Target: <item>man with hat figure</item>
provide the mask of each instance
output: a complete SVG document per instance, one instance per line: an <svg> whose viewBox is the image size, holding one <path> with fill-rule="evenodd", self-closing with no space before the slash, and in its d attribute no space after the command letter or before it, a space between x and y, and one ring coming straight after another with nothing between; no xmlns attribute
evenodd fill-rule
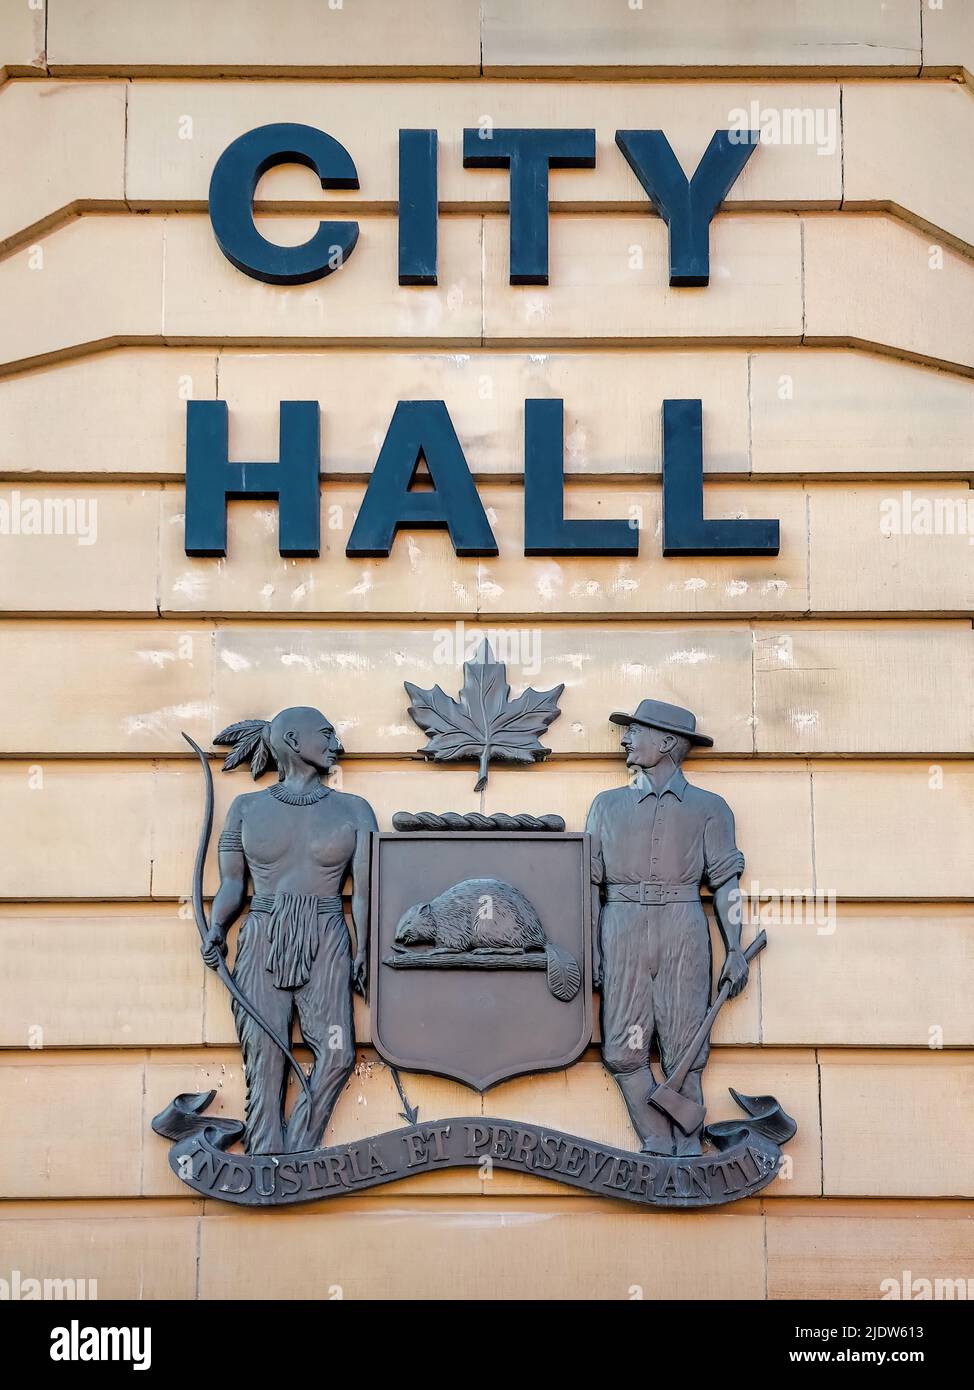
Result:
<svg viewBox="0 0 974 1390"><path fill-rule="evenodd" d="M664 1077L673 1075L711 1006L711 937L698 892L703 881L712 889L716 919L727 951L720 982L727 982L732 998L748 983L748 964L741 950L741 900L739 882L745 860L736 845L733 813L721 797L687 783L681 766L692 746L712 746L714 740L696 731L696 718L688 709L645 698L632 715L615 711L609 719L623 728L621 741L630 775L628 786L602 792L592 803L586 827L593 835L593 879L601 888L602 902L596 948L596 984L601 986L601 1029L603 1062L619 1086L644 1153L690 1155L702 1152L702 1123L689 1135L647 1100L657 1083L649 1061L654 1042ZM679 1091L690 1100L702 1104L702 1072L709 1051L709 1040L702 1044Z"/></svg>

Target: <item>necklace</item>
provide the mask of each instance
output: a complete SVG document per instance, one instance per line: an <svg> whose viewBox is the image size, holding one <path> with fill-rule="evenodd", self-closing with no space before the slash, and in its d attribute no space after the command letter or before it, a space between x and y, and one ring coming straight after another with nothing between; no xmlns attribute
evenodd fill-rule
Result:
<svg viewBox="0 0 974 1390"><path fill-rule="evenodd" d="M307 806L318 802L328 795L328 789L319 783L315 783L306 793L295 793L286 789L283 783L277 783L269 788L270 794L277 800L287 805L298 806Z"/></svg>

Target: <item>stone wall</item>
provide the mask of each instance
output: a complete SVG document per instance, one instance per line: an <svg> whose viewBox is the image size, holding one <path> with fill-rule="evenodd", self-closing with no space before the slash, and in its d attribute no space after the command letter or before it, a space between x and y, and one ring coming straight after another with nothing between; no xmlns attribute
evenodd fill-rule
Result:
<svg viewBox="0 0 974 1390"><path fill-rule="evenodd" d="M11 518L34 498L65 524L0 538L0 952L0 1275L96 1278L101 1297L579 1297L879 1297L883 1279L972 1277L971 943L974 936L974 505L974 180L974 11L957 0L836 0L815 4L610 0L172 1L3 0L0 25L0 493ZM691 706L717 742L688 772L735 808L749 892L785 898L748 992L720 1017L707 1082L712 1117L735 1113L726 1087L776 1095L801 1125L783 1175L760 1198L705 1215L643 1212L521 1175L455 1169L331 1204L258 1214L197 1200L172 1175L148 1119L178 1092L217 1087L219 1113L241 1114L242 1076L226 997L202 966L187 901L200 811L199 774L179 731L206 742L226 723L304 701L323 705L346 743L343 786L370 799L385 830L397 809L559 812L578 829L592 795L625 779L609 712L648 695ZM433 652L455 623L518 636L513 686L567 684L545 767L494 771L482 800L467 768L421 764L401 682L456 684ZM322 556L281 560L273 503L232 503L228 559L187 559L182 546L186 400L227 400L232 458L275 459L280 400L318 399L322 414ZM360 220L360 244L342 271L310 286L274 287L246 278L219 253L206 214L207 182L218 154L243 131L272 120L322 126L353 154L361 189L323 194L307 169L275 169L257 189L261 229L282 243L305 240L326 208ZM443 533L401 534L388 560L347 560L344 545L396 401L445 399L499 541L497 559L458 559ZM616 128L662 127L687 170L733 111L812 112L811 140L760 145L712 225L710 287L669 288L666 232L613 141ZM551 174L550 286L508 285L507 174L461 168L461 130L486 119L499 126L595 126L597 168ZM660 557L660 403L675 395L703 400L707 515L780 518L778 558ZM523 400L564 397L568 515L636 517L643 532L638 560L523 557ZM424 1117L498 1113L629 1146L625 1110L594 1049L566 1073L508 1082L483 1098L441 1078L403 1076ZM438 128L441 213L438 287L400 288L396 274L398 128ZM328 1130L335 1142L397 1125L400 1102L358 1002L359 1063ZM216 779L221 808L248 784L243 773Z"/></svg>

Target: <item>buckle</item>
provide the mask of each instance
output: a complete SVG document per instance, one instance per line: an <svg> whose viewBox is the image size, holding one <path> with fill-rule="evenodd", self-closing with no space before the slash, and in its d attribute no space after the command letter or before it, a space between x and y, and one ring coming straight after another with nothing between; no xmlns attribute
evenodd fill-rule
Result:
<svg viewBox="0 0 974 1390"><path fill-rule="evenodd" d="M639 883L639 899L640 905L660 905L662 901L662 884L644 880Z"/></svg>

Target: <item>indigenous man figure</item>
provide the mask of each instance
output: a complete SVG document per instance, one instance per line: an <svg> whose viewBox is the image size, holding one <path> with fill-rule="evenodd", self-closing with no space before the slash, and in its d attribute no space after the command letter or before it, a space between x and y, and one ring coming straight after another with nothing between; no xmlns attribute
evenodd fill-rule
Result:
<svg viewBox="0 0 974 1390"><path fill-rule="evenodd" d="M632 715L615 711L609 718L624 729L621 740L630 773L630 785L600 793L591 806L586 829L593 833L593 878L601 887L602 904L598 934L596 983L601 975L601 1021L603 1061L620 1088L644 1153L688 1155L701 1153L703 1123L687 1135L647 1099L657 1084L649 1061L654 1042L665 1077L673 1074L692 1042L711 1004L711 937L698 890L704 880L713 892L715 915L727 951L720 982L728 981L730 998L740 993L748 979L748 965L741 949L741 906L739 880L745 862L735 843L734 817L723 798L688 784L681 767L692 745L712 746L714 740L696 731L696 718L689 710L646 698ZM702 1044L680 1090L688 1099L702 1104L701 1075L708 1056L709 1040Z"/></svg>
<svg viewBox="0 0 974 1390"><path fill-rule="evenodd" d="M242 992L279 1036L289 1041L295 1014L314 1061L309 1080L311 1099L301 1092L287 1121L283 1113L289 1064L277 1044L235 1000L233 1010L243 1058L247 1092L245 1147L249 1154L296 1152L316 1147L355 1061L351 989L364 993L366 965L369 835L377 827L373 811L365 800L324 786L321 781L343 750L332 725L318 709L300 707L283 710L271 721L244 721L225 730L215 741L235 745L224 766L229 769L249 758L255 778L269 765L278 769L279 781L267 789L238 796L231 805L219 843L220 886L213 903L210 931L203 944L203 958L212 968L226 952L226 934L245 906L249 878L253 885L249 914L240 932L233 977ZM341 899L342 884L351 871L353 885L352 916L356 939L354 964Z"/></svg>

